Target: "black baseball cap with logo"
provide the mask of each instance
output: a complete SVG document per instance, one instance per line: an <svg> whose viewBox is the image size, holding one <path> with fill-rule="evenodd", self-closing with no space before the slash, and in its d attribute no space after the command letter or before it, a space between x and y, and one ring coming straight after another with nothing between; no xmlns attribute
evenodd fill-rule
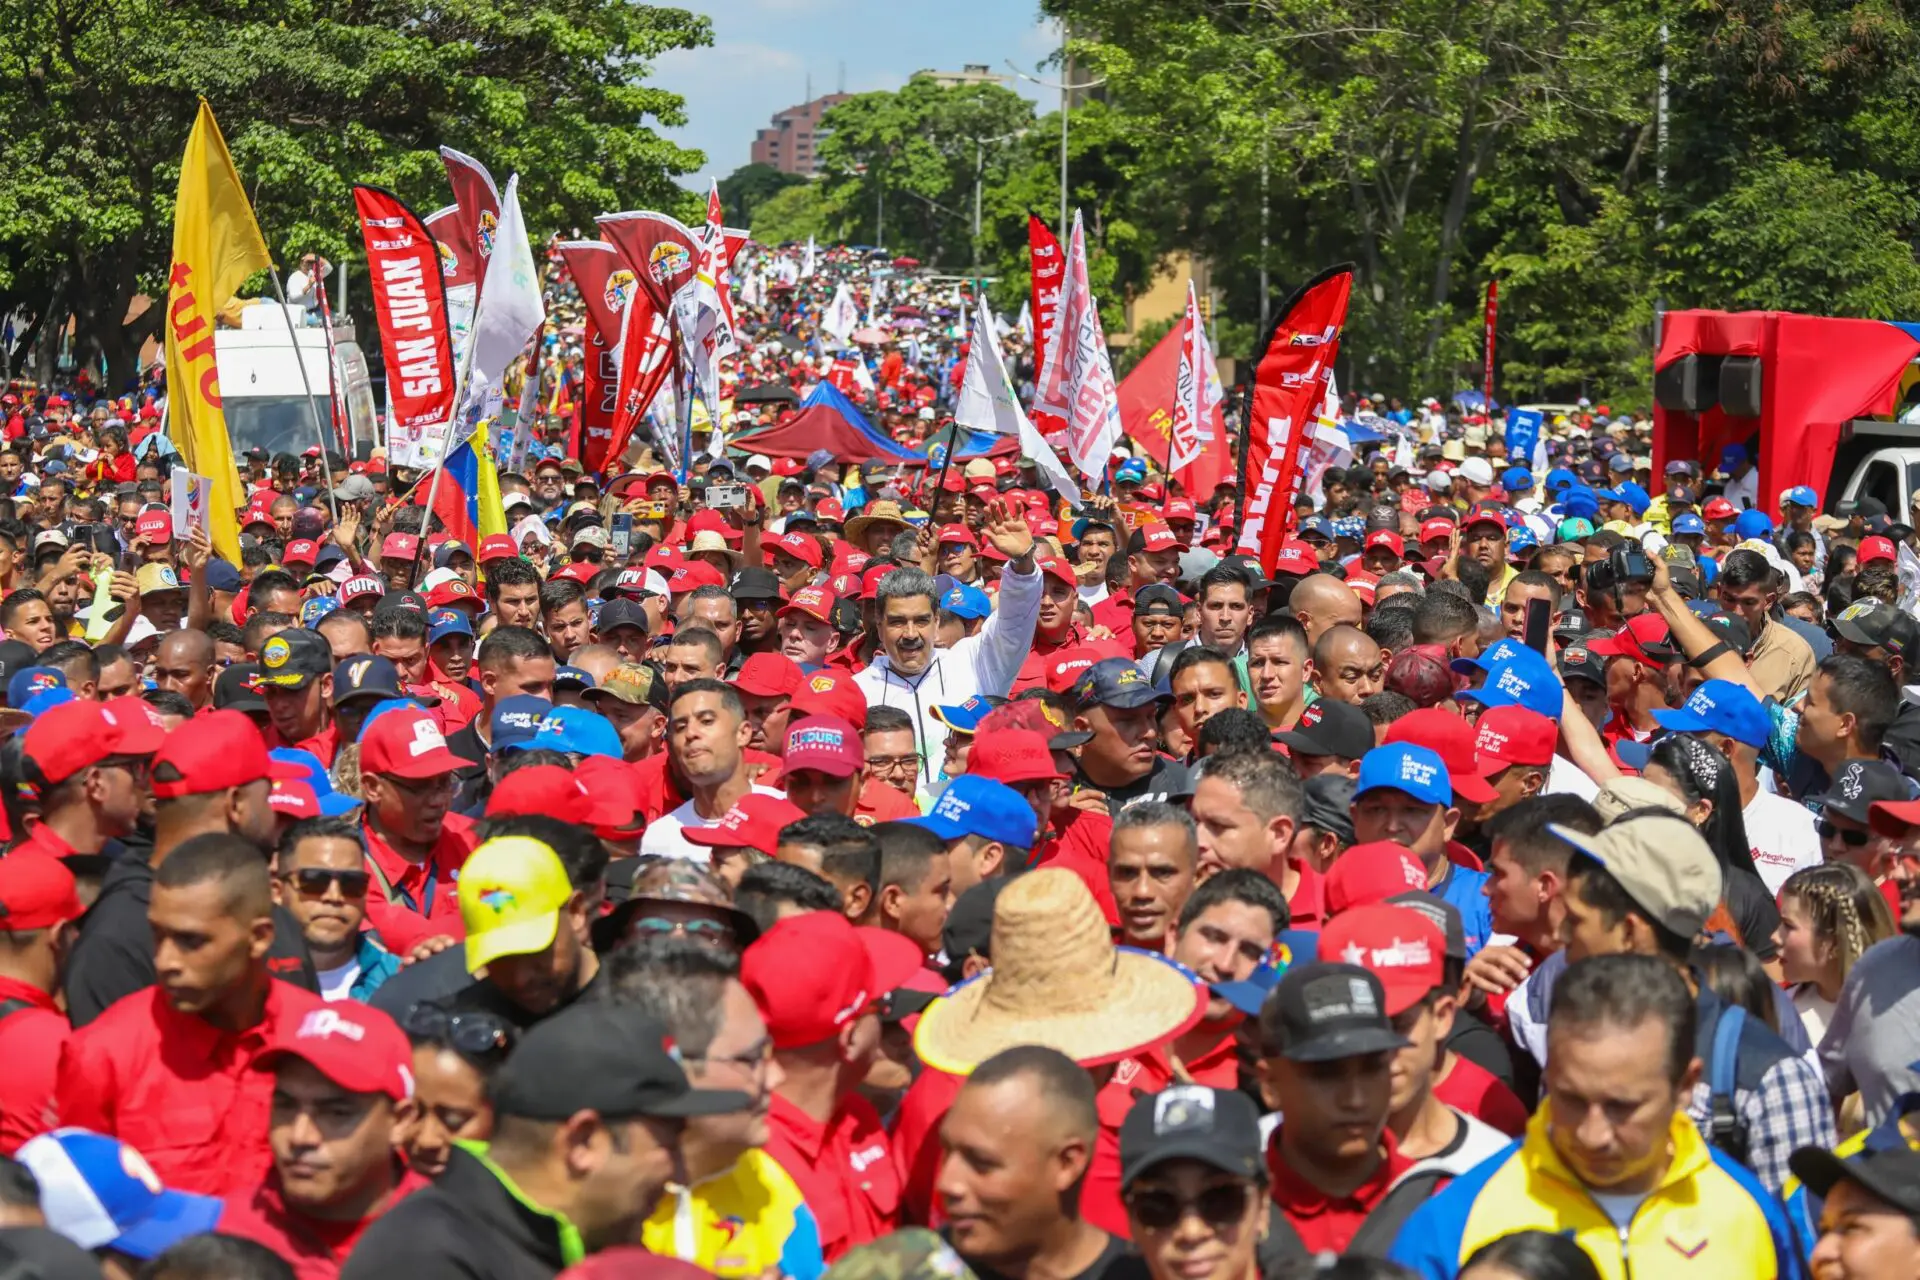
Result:
<svg viewBox="0 0 1920 1280"><path fill-rule="evenodd" d="M358 654L342 660L334 669L333 701L336 708L358 698L378 700L396 699L405 696L400 687L398 670L389 659L367 654Z"/></svg>
<svg viewBox="0 0 1920 1280"><path fill-rule="evenodd" d="M1299 1062L1325 1062L1407 1048L1410 1042L1393 1031L1379 978L1363 967L1348 964L1316 962L1289 968L1267 1000L1261 1020L1280 1057Z"/></svg>
<svg viewBox="0 0 1920 1280"><path fill-rule="evenodd" d="M1887 656L1910 656L1920 644L1920 625L1904 611L1879 600L1870 598L1853 602L1833 618L1829 628L1838 637L1858 646L1883 649Z"/></svg>
<svg viewBox="0 0 1920 1280"><path fill-rule="evenodd" d="M1882 802L1905 802L1910 796L1903 775L1891 765L1878 760L1854 759L1843 762L1835 774L1823 800L1824 811L1864 824L1868 824L1871 805Z"/></svg>
<svg viewBox="0 0 1920 1280"><path fill-rule="evenodd" d="M230 666L223 670L215 680L212 703L215 709L232 709L244 712L265 712L266 706L262 690L262 669L258 664L244 663Z"/></svg>
<svg viewBox="0 0 1920 1280"><path fill-rule="evenodd" d="M260 652L261 682L272 687L294 689L303 688L314 679L330 674L335 666L329 641L318 633L304 628L290 628L271 635L262 645Z"/></svg>
<svg viewBox="0 0 1920 1280"><path fill-rule="evenodd" d="M1604 689L1607 683L1604 658L1587 648L1586 640L1607 634L1603 632L1590 632L1585 635L1564 644L1558 654L1560 675L1563 681L1577 678L1589 681Z"/></svg>
<svg viewBox="0 0 1920 1280"><path fill-rule="evenodd" d="M1072 687L1072 695L1082 707L1098 705L1127 709L1141 707L1157 701L1164 695L1130 658L1103 658L1083 671Z"/></svg>
<svg viewBox="0 0 1920 1280"><path fill-rule="evenodd" d="M1350 703L1321 698L1305 709L1292 729L1275 733L1272 738L1297 754L1357 760L1375 747L1373 725L1365 713Z"/></svg>
<svg viewBox="0 0 1920 1280"><path fill-rule="evenodd" d="M1125 1117L1119 1133L1122 1187L1130 1186L1138 1177L1164 1162L1179 1159L1195 1160L1232 1176L1251 1180L1265 1177L1258 1111L1245 1093L1190 1084L1174 1084L1157 1093L1139 1096Z"/></svg>
<svg viewBox="0 0 1920 1280"><path fill-rule="evenodd" d="M782 598L779 578L770 570L762 567L750 566L739 570L734 576L728 590L737 601L754 600L778 600Z"/></svg>
<svg viewBox="0 0 1920 1280"><path fill-rule="evenodd" d="M494 1078L490 1092L495 1109L502 1114L558 1122L586 1109L611 1118L644 1117L683 1118L746 1110L752 1104L748 1094L738 1091L693 1089L663 1024L631 1008L600 1002L582 1002L538 1023L527 1033Z"/></svg>
<svg viewBox="0 0 1920 1280"><path fill-rule="evenodd" d="M1813 1193L1825 1200L1829 1196L1841 1180L1854 1183L1895 1210L1908 1215L1920 1215L1920 1152L1905 1146L1868 1146L1844 1158L1824 1147L1808 1146L1792 1153L1789 1162L1791 1170Z"/></svg>
<svg viewBox="0 0 1920 1280"><path fill-rule="evenodd" d="M1175 588L1163 583L1153 583L1136 590L1134 597L1134 615L1180 617L1185 609L1180 594Z"/></svg>

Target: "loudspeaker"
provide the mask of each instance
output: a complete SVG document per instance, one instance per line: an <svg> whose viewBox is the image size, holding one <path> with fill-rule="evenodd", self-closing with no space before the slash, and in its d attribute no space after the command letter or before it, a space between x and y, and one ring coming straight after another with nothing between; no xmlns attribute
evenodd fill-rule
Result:
<svg viewBox="0 0 1920 1280"><path fill-rule="evenodd" d="M1725 357L1721 365L1718 388L1720 408L1727 414L1745 418L1758 418L1761 414L1762 382L1761 362L1758 356L1734 357Z"/></svg>
<svg viewBox="0 0 1920 1280"><path fill-rule="evenodd" d="M1713 407L1719 400L1720 371L1724 356L1688 354L1655 372L1655 398L1663 408L1697 414Z"/></svg>

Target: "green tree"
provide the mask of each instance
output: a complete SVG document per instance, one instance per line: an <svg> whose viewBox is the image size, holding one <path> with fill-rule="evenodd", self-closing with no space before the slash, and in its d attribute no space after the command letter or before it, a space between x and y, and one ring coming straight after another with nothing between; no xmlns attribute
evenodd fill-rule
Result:
<svg viewBox="0 0 1920 1280"><path fill-rule="evenodd" d="M443 143L480 156L500 178L520 171L523 208L534 234L589 225L599 211L648 206L694 214L698 201L671 182L704 158L657 136L651 125L684 123L683 100L644 82L654 57L711 41L709 20L684 11L610 0L537 0L504 6L467 0L372 0L347 8L300 0L237 8L207 0L93 0L79 4L0 0L0 50L11 73L0 76L0 312L15 307L58 323L71 314L81 353L103 355L116 385L130 376L139 344L158 331L161 307L122 323L136 293L163 297L179 159L201 94L214 106L270 247L283 265L310 249L342 262L359 249L349 190L355 180L393 186L426 212L450 199L435 149Z"/></svg>
<svg viewBox="0 0 1920 1280"><path fill-rule="evenodd" d="M807 180L799 175L787 173L763 162L743 165L727 176L718 180L718 190L730 225L751 226L756 207L788 188L805 184Z"/></svg>
<svg viewBox="0 0 1920 1280"><path fill-rule="evenodd" d="M829 239L828 220L817 185L804 184L784 189L756 206L751 223L751 233L754 239L764 244L775 245L791 241L805 241L811 237L824 242Z"/></svg>

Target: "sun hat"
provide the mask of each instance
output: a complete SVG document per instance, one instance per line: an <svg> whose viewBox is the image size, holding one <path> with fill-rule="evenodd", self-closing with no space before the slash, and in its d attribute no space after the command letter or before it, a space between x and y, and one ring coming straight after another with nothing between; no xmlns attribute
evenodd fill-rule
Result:
<svg viewBox="0 0 1920 1280"><path fill-rule="evenodd" d="M1209 991L1187 970L1164 956L1114 945L1106 921L1084 883L1070 870L1055 867L1026 872L1004 887L995 902L991 940L993 967L927 1006L914 1033L914 1049L922 1061L935 1069L965 1075L991 1055L1020 1043L1054 1047L1085 1067L1114 1061L1169 1040L1198 1024L1209 1002Z"/></svg>

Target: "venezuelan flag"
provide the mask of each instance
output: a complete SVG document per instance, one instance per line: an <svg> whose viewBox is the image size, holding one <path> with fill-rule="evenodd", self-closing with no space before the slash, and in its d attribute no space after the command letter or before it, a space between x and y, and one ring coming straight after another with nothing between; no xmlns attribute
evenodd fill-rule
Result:
<svg viewBox="0 0 1920 1280"><path fill-rule="evenodd" d="M484 424L446 457L434 508L450 535L472 548L484 537L507 532L496 467L486 440L487 428Z"/></svg>

